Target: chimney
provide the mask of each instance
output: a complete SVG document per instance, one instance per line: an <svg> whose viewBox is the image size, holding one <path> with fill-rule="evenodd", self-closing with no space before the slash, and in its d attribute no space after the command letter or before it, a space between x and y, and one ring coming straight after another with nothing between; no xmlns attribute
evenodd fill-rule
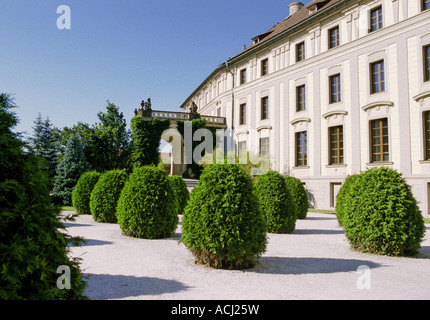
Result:
<svg viewBox="0 0 430 320"><path fill-rule="evenodd" d="M301 9L304 5L302 2L294 2L289 5L289 16L291 16Z"/></svg>

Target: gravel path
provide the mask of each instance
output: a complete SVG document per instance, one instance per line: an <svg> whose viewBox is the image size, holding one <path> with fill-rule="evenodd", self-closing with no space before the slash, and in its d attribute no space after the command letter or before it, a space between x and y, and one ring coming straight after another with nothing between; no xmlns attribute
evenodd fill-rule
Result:
<svg viewBox="0 0 430 320"><path fill-rule="evenodd" d="M259 264L252 269L240 271L217 270L195 264L192 256L183 244L177 244L181 234L181 224L172 238L160 240L147 240L130 238L122 235L119 225L95 223L90 215L79 216L75 222L66 223L69 233L75 236L82 236L88 241L85 246L72 248L72 255L81 258L81 268L88 277L88 287L86 293L90 299L123 299L146 300L156 299L183 300L249 300L334 299L343 300L360 299L430 299L430 226L426 225L427 233L418 257L410 258L399 258L365 254L351 250L342 230L338 225L335 216L329 214L309 213L307 220L298 220L294 233L285 235L269 234L268 247ZM363 271L357 271L360 266L365 266Z"/></svg>

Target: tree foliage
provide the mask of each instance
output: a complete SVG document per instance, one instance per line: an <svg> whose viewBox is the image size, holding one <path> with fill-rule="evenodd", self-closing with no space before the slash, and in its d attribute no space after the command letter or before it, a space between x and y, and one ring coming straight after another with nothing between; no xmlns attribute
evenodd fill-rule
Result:
<svg viewBox="0 0 430 320"><path fill-rule="evenodd" d="M215 268L232 269L242 269L252 267L258 259L266 250L266 225L265 220L259 209L257 199L252 190L253 186L250 178L239 165L212 165L203 170L198 186L193 191L184 213L182 224L183 230L181 241L193 254L198 262Z"/></svg>
<svg viewBox="0 0 430 320"><path fill-rule="evenodd" d="M132 139L131 160L133 167L136 167L150 165L158 165L159 161L159 146L162 133L170 127L170 120L159 119L155 118L150 121L144 121L138 116L131 119L131 125L132 131L131 135Z"/></svg>
<svg viewBox="0 0 430 320"><path fill-rule="evenodd" d="M300 179L289 176L285 177L287 187L291 193L295 206L296 206L297 216L298 219L306 219L309 206L309 199L305 188L302 183Z"/></svg>
<svg viewBox="0 0 430 320"><path fill-rule="evenodd" d="M55 175L55 171L58 163L58 158L60 151L59 130L53 126L52 122L47 117L44 121L40 113L34 122L33 132L33 136L29 139L31 147L35 154L41 157L45 160L46 165L46 169L50 178L53 179Z"/></svg>
<svg viewBox="0 0 430 320"><path fill-rule="evenodd" d="M425 230L423 218L411 191L410 187L397 171L384 167L371 169L361 174L360 178L354 179L349 186L350 190L346 195L342 221L346 237L354 249L372 253L397 256L412 255L417 253L424 236Z"/></svg>
<svg viewBox="0 0 430 320"><path fill-rule="evenodd" d="M25 151L29 147L21 140L19 135L10 130L17 124L17 118L10 110L13 106L10 96L2 93L0 99L0 263L2 267L0 271L0 299L5 300L30 299L34 300L71 299L83 299L85 287L78 259L68 257L69 249L67 244L71 242L78 245L77 239L69 237L64 231L65 227L58 219L60 208L52 204L47 186L49 179L46 173L41 169L40 158L31 152ZM57 280L59 276L56 269L61 266L68 266L71 272L70 283L70 290L60 290L57 286Z"/></svg>
<svg viewBox="0 0 430 320"><path fill-rule="evenodd" d="M297 215L295 203L290 191L287 187L284 177L279 173L275 171L269 171L266 174L259 176L254 186L254 193L256 194L259 204L260 210L266 218L267 228L268 232L275 233L292 233L295 229Z"/></svg>
<svg viewBox="0 0 430 320"><path fill-rule="evenodd" d="M124 170L111 170L103 173L91 193L90 200L90 209L95 221L105 223L117 223L116 210L120 195L128 176Z"/></svg>
<svg viewBox="0 0 430 320"><path fill-rule="evenodd" d="M117 216L118 222L124 235L140 238L151 239L165 238L171 236L176 229L178 221L178 206L170 183L165 172L163 170L153 166L144 166L142 167L136 167L125 184L118 201L117 212Z"/></svg>
<svg viewBox="0 0 430 320"><path fill-rule="evenodd" d="M57 175L55 176L53 194L53 198L56 203L66 206L72 205L72 193L79 179L83 173L90 170L90 166L86 159L80 142L80 138L76 135L72 135L69 140L64 158L57 167L56 171Z"/></svg>
<svg viewBox="0 0 430 320"><path fill-rule="evenodd" d="M72 204L79 214L91 214L90 205L90 196L96 184L99 179L101 174L95 171L89 171L91 172L86 172L82 174L77 183L75 188L73 189L72 198Z"/></svg>

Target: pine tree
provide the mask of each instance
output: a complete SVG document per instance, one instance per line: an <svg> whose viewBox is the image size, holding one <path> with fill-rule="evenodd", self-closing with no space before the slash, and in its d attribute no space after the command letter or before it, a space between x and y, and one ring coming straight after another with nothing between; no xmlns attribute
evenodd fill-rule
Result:
<svg viewBox="0 0 430 320"><path fill-rule="evenodd" d="M35 299L39 300L66 299L79 299L84 298L85 282L83 282L78 259L67 257L70 251L66 243L71 242L77 245L76 239L70 237L62 232L66 227L58 220L59 207L52 205L47 184L48 178L45 172L41 170L40 160L22 140L20 134L15 133L11 130L17 123L17 118L9 109L14 107L13 102L8 94L0 94L0 266L0 300ZM57 269L60 265L70 267L70 290L60 290L57 286Z"/></svg>
<svg viewBox="0 0 430 320"><path fill-rule="evenodd" d="M30 138L30 145L35 153L37 155L43 158L46 162L46 169L50 178L53 179L55 175L55 171L58 163L59 146L58 131L53 125L51 121L47 117L44 121L40 113L34 122L35 126L33 128L34 132L33 137Z"/></svg>
<svg viewBox="0 0 430 320"><path fill-rule="evenodd" d="M56 172L57 174L54 181L53 199L57 203L66 206L72 205L72 194L77 182L82 174L90 170L90 166L85 157L79 137L76 135L72 135L69 139L64 157L57 167Z"/></svg>

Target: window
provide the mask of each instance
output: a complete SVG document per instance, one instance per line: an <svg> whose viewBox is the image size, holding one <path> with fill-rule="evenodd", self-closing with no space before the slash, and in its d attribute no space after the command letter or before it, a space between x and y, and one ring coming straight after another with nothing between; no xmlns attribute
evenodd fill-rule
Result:
<svg viewBox="0 0 430 320"><path fill-rule="evenodd" d="M246 145L246 141L242 141L238 142L238 154L239 158L245 157L247 154Z"/></svg>
<svg viewBox="0 0 430 320"><path fill-rule="evenodd" d="M240 104L239 117L239 125L243 125L246 124L246 104Z"/></svg>
<svg viewBox="0 0 430 320"><path fill-rule="evenodd" d="M430 81L430 45L424 47L424 81Z"/></svg>
<svg viewBox="0 0 430 320"><path fill-rule="evenodd" d="M329 30L329 47L330 49L339 46L340 42L339 31L339 26L338 26Z"/></svg>
<svg viewBox="0 0 430 320"><path fill-rule="evenodd" d="M260 156L269 156L269 138L267 137L265 138L260 138Z"/></svg>
<svg viewBox="0 0 430 320"><path fill-rule="evenodd" d="M330 165L343 164L344 162L343 136L343 126L335 126L337 127L333 127L329 128L329 156L330 154L329 163Z"/></svg>
<svg viewBox="0 0 430 320"><path fill-rule="evenodd" d="M371 71L371 93L377 93L384 92L385 90L385 80L384 61L382 60L371 64L370 73Z"/></svg>
<svg viewBox="0 0 430 320"><path fill-rule="evenodd" d="M340 74L338 74L329 77L330 89L330 103L336 103L341 101L341 91Z"/></svg>
<svg viewBox="0 0 430 320"><path fill-rule="evenodd" d="M425 10L430 9L430 0L422 0L422 10Z"/></svg>
<svg viewBox="0 0 430 320"><path fill-rule="evenodd" d="M425 160L430 160L430 111L426 111L423 115L424 125L424 152Z"/></svg>
<svg viewBox="0 0 430 320"><path fill-rule="evenodd" d="M383 25L382 12L382 7L378 7L370 11L370 30L368 31L372 32L377 30L382 29Z"/></svg>
<svg viewBox="0 0 430 320"><path fill-rule="evenodd" d="M241 85L246 83L246 69L242 69L240 72L240 83Z"/></svg>
<svg viewBox="0 0 430 320"><path fill-rule="evenodd" d="M305 59L305 44L306 43L302 42L296 45L296 62L297 62L301 61Z"/></svg>
<svg viewBox="0 0 430 320"><path fill-rule="evenodd" d="M386 117L382 119L374 120L370 122L370 128L371 150L371 162L384 162L389 161L389 146L388 125L388 121Z"/></svg>
<svg viewBox="0 0 430 320"><path fill-rule="evenodd" d="M305 85L301 85L296 88L296 110L298 111L302 111L306 110L306 106L305 91Z"/></svg>
<svg viewBox="0 0 430 320"><path fill-rule="evenodd" d="M268 59L265 59L261 61L261 75L263 76L268 74Z"/></svg>
<svg viewBox="0 0 430 320"><path fill-rule="evenodd" d="M303 132L296 133L296 165L297 167L302 166L307 166L307 131Z"/></svg>
<svg viewBox="0 0 430 320"><path fill-rule="evenodd" d="M261 100L261 120L269 119L268 118L268 97L263 97Z"/></svg>

